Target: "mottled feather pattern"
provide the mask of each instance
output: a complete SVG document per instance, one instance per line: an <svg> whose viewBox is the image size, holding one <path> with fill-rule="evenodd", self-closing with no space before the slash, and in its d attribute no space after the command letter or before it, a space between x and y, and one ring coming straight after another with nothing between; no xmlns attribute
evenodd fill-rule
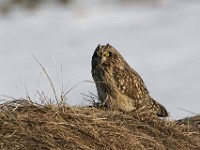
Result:
<svg viewBox="0 0 200 150"><path fill-rule="evenodd" d="M148 90L147 90L145 85L143 81L137 73L133 70L129 70L125 67L126 68L121 69L117 67L115 67L114 70L114 74L117 74L114 76L115 80L115 81L119 89L125 94L130 97L134 99L138 98L142 98L142 97L147 95L148 94L149 94ZM130 71L131 73L131 74L129 73ZM131 85L131 89L130 87ZM118 73L119 72L121 73ZM127 88L128 87L130 88Z"/></svg>
<svg viewBox="0 0 200 150"><path fill-rule="evenodd" d="M145 107L146 110L153 111L159 116L164 117L168 116L166 109L152 98L149 93L144 82L138 73L128 65L128 64L118 51L110 45L108 44L106 45L99 45L96 49L93 55L92 60L92 75L96 85L99 99L101 104L107 108L121 110L127 112L136 110Z"/></svg>

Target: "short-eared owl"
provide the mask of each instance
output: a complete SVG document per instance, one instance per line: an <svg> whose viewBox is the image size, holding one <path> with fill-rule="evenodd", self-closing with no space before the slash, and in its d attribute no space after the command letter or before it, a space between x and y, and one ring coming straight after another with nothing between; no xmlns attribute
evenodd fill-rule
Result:
<svg viewBox="0 0 200 150"><path fill-rule="evenodd" d="M100 104L110 109L114 109L119 110L126 112L137 110L143 107L145 110L154 112L158 116L167 118L168 114L164 106L155 101L150 95L142 79L138 73L133 69L129 65L117 50L108 44L106 45L98 45L92 57L92 75L96 85Z"/></svg>

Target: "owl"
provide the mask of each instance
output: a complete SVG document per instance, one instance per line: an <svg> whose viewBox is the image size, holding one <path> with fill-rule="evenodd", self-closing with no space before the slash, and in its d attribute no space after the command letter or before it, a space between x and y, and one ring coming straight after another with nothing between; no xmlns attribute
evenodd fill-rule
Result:
<svg viewBox="0 0 200 150"><path fill-rule="evenodd" d="M139 74L132 68L129 65L119 52L115 48L108 44L106 45L100 45L96 48L92 57L92 68L91 73L96 85L98 95L99 103L103 107L114 110L119 110L125 112L129 112L138 110L142 108L146 111L150 111L160 117L167 117L168 113L164 106L155 101L150 95L148 91L144 82Z"/></svg>

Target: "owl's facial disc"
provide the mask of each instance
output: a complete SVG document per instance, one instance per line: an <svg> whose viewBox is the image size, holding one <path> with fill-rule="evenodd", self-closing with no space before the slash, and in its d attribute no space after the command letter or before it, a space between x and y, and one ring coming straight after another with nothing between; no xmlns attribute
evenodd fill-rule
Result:
<svg viewBox="0 0 200 150"><path fill-rule="evenodd" d="M93 55L93 67L98 66L99 66L99 67L108 63L112 56L112 52L110 50L111 46L107 44L108 45L98 45L98 47L96 49L94 54Z"/></svg>
<svg viewBox="0 0 200 150"><path fill-rule="evenodd" d="M100 59L100 63L101 65L105 63L109 58L110 56L110 52L106 51L107 52L102 53L99 58Z"/></svg>

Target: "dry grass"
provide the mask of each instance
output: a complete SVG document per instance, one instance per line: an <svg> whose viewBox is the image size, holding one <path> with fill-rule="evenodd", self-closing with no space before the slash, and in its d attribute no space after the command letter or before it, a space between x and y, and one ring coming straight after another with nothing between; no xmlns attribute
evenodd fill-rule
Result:
<svg viewBox="0 0 200 150"><path fill-rule="evenodd" d="M43 105L36 104L27 100L15 100L0 105L0 149L5 150L14 150L18 149L23 150L36 150L40 149L47 150L81 149L113 149L111 150L125 149L129 150L134 149L152 149L156 150L175 149L185 149L200 150L200 143L199 128L192 128L192 132L188 127L188 121L184 122L184 120L176 122L161 119L145 113L124 114L116 111L110 111L89 107L71 107L63 105L61 106L57 106L49 104Z"/></svg>
<svg viewBox="0 0 200 150"><path fill-rule="evenodd" d="M15 10L16 7L18 7L28 10L34 10L38 8L40 8L41 5L45 5L49 3L50 3L54 2L52 3L59 5L66 5L70 3L72 1L70 0L55 0L51 1L45 0L5 0L0 3L0 15L1 13L5 15L11 12L13 11L11 10Z"/></svg>

